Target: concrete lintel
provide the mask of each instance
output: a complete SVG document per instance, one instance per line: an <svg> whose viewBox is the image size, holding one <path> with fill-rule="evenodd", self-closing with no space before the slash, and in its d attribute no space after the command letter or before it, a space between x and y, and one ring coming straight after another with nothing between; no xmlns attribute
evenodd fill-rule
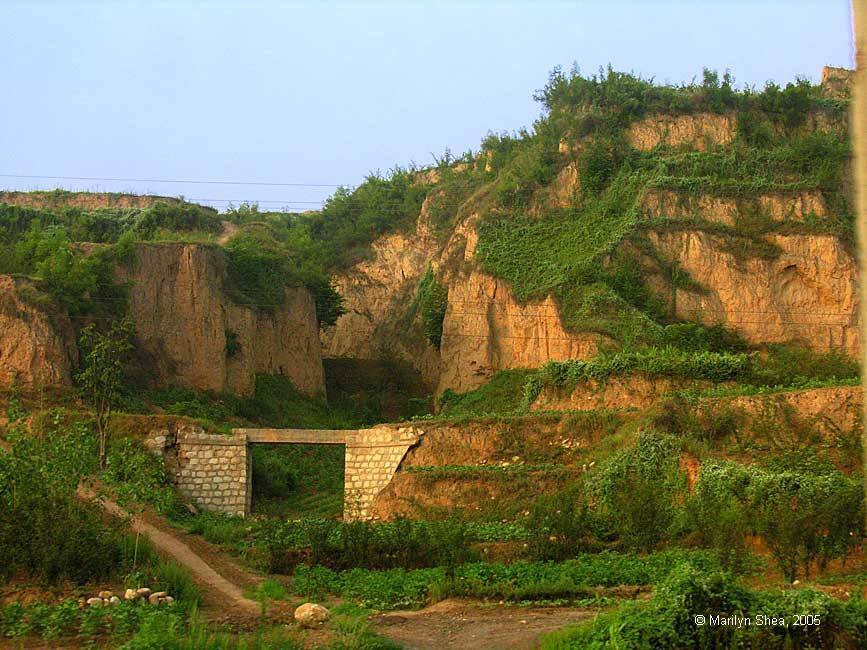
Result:
<svg viewBox="0 0 867 650"><path fill-rule="evenodd" d="M355 432L347 430L274 429L250 429L239 428L233 429L233 433L246 434L248 443L276 444L347 444L347 435Z"/></svg>
<svg viewBox="0 0 867 650"><path fill-rule="evenodd" d="M247 443L246 439L237 437L230 437L221 438L216 438L207 440L192 438L181 438L178 442L184 446L243 446Z"/></svg>
<svg viewBox="0 0 867 650"><path fill-rule="evenodd" d="M395 442L369 443L348 443L347 447L353 449L383 448L405 448L407 449L413 445L409 442L401 441Z"/></svg>

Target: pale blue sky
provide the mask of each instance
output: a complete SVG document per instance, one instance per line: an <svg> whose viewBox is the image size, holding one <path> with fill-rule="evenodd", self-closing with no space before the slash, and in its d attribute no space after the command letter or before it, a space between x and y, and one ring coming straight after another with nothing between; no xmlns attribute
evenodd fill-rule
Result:
<svg viewBox="0 0 867 650"><path fill-rule="evenodd" d="M588 74L605 64L678 83L700 75L702 67L731 69L738 83L786 82L801 74L817 81L823 64L853 66L849 0L643 0L499 2L193 2L0 0L0 75L6 98L0 104L0 174L356 184L369 172L415 161L425 165L448 146L455 154L477 146L486 133L529 126L540 112L531 94L543 85L552 66L577 64ZM329 188L265 187L19 179L0 178L0 189L55 188L149 192L198 198L261 200L264 207L278 208L283 201L318 201L331 192ZM316 206L296 202L296 210Z"/></svg>

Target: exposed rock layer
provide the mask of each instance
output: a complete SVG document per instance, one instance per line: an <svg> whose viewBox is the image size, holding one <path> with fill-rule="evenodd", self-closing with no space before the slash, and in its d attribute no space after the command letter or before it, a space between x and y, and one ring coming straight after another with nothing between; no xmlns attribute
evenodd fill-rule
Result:
<svg viewBox="0 0 867 650"><path fill-rule="evenodd" d="M0 194L0 203L37 208L61 208L72 207L90 210L102 208L148 208L157 203L183 203L180 199L169 197L96 192L32 192L4 191Z"/></svg>
<svg viewBox="0 0 867 650"><path fill-rule="evenodd" d="M22 297L28 290L35 296L35 291L27 282L14 279L8 276L0 276L0 387L18 386L32 389L50 386L67 385L71 382L72 371L77 362L77 349L72 325L64 313L38 306L34 300L28 300Z"/></svg>
<svg viewBox="0 0 867 650"><path fill-rule="evenodd" d="M324 396L324 380L314 302L306 288L286 287L284 303L269 313L237 304L225 291L225 259L220 249L197 245L171 244L140 244L136 250L136 260L130 269L121 271L121 278L132 281L129 298L130 311L136 325L138 348L150 357L149 367L158 385L175 384L193 389L248 395L253 393L256 373L284 375L298 390L310 396ZM234 353L226 346L230 336L238 345Z"/></svg>
<svg viewBox="0 0 867 650"><path fill-rule="evenodd" d="M772 235L766 239L780 250L774 258L754 257L739 258L720 236L698 231L650 233L651 240L666 257L677 261L682 269L706 290L677 289L675 312L680 319L696 318L709 324L722 323L736 330L751 344L797 342L817 351L842 350L855 357L860 350L860 329L857 262L836 236L826 235Z"/></svg>
<svg viewBox="0 0 867 650"><path fill-rule="evenodd" d="M157 386L172 384L196 390L252 395L257 373L287 376L299 391L310 396L325 396L324 377L315 308L311 294L303 287L286 287L284 303L269 313L237 304L226 291L225 256L219 248L184 244L138 244L134 262L118 270L118 281L129 282L129 311L136 328L136 350L143 362L142 371ZM77 357L74 330L66 314L56 308L49 311L21 299L15 280L0 275L0 386L69 386Z"/></svg>

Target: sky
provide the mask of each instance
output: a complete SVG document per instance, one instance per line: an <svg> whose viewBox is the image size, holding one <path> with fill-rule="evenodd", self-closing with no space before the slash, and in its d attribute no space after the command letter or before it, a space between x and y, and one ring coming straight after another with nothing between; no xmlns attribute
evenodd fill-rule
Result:
<svg viewBox="0 0 867 650"><path fill-rule="evenodd" d="M357 185L370 172L386 172L396 165L430 164L448 148L456 154L478 147L485 134L530 127L541 111L532 98L556 65L592 73L605 64L674 84L701 77L702 67L731 70L738 84L761 86L769 79L784 83L802 75L818 82L824 64L853 67L850 0L697 0L515 1L293 2L0 0L0 74L6 94L0 105L0 189L64 189L180 195L221 208L244 201L259 202L261 208L315 209L339 185ZM249 185L157 182L153 179L285 184ZM119 181L52 179L46 176L128 179Z"/></svg>

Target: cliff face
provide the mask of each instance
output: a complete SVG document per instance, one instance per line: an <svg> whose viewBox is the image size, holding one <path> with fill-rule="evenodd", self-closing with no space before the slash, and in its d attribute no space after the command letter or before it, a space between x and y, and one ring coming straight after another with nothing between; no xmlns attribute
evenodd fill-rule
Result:
<svg viewBox="0 0 867 650"><path fill-rule="evenodd" d="M51 312L22 297L23 293L30 288L26 282L16 280L8 276L0 276L0 386L7 387L15 386L33 389L49 386L67 385L71 383L73 369L77 362L77 350L73 328L66 314Z"/></svg>
<svg viewBox="0 0 867 650"><path fill-rule="evenodd" d="M846 233L845 203L835 199L850 194L849 163L838 151L844 149L848 118L826 102L792 122L769 119L761 123L765 134L803 146L807 135L818 134L810 146L828 146L822 152L837 175L814 174L815 160L803 152L796 155L811 165L798 167L787 157L795 154L752 144L746 133L758 127L734 109L724 113L661 114L644 116L623 129L623 143L650 160L659 155L660 171L633 169L629 179L646 172L648 181L638 190L614 179L608 187L636 201L615 207L630 214L629 235L612 238L595 259L612 273L625 272L623 258L638 263L639 277L603 281L645 285L612 289L626 318L640 308L650 318L664 321L640 298L646 288L663 302L674 319L726 325L754 345L792 343L823 353L835 349L856 357L861 352L857 267ZM479 387L500 370L538 367L551 360L589 358L614 340L596 332L568 330L554 294L529 302L518 302L508 280L486 273L475 258L481 218L562 219L571 208L579 218L594 195L581 195L582 175L601 163L587 146L594 121L589 118L560 132L558 164L543 181L533 174L532 147L514 157L514 168L502 167L494 174L494 150L476 162L491 173L454 214L452 232L440 239L425 226L427 206L422 209L415 232L383 236L373 244L373 258L343 272L335 279L349 311L323 339L326 357L372 359L392 357L411 362L438 393L448 389L463 392ZM439 350L424 342L418 317L412 307L422 274L430 266L449 291ZM500 266L511 278L534 277L532 273L562 278L559 295L567 295L572 282L585 282L570 275L570 253L557 251L524 276L520 268ZM845 96L846 71L825 70L822 91L828 96ZM545 251L516 239L501 238L500 257L513 245L516 258L531 263L526 251ZM419 174L423 181L448 192L448 178L434 171ZM511 192L527 201L522 209L511 208L506 202ZM598 234L607 226L594 223L585 234L591 242ZM629 340L600 318L598 328ZM736 170L726 154L744 162ZM683 271L673 289L674 270ZM760 178L765 167L773 170L766 179Z"/></svg>
<svg viewBox="0 0 867 650"><path fill-rule="evenodd" d="M515 299L508 282L479 270L473 263L477 218L473 214L458 225L441 251L437 252L429 236L390 235L375 242L374 257L338 277L337 284L350 310L324 338L325 357L376 359L393 355L413 363L438 393L448 389L463 392L482 385L499 370L537 367L548 361L592 357L607 339L599 334L570 332L564 328L558 305L552 297L522 304ZM648 233L649 239L665 258L678 264L701 289L678 289L672 307L677 318L725 324L752 343L799 343L822 353L835 348L856 356L860 349L857 261L837 237L829 235L768 235L766 240L779 250L777 256L737 255L724 235L696 229ZM432 264L449 290L440 351L420 340L405 312L427 264ZM773 221L800 221L808 214L821 217L827 212L820 194L805 192L794 196L764 195L755 200ZM734 200L701 197L696 205L703 219L734 225L739 206ZM670 304L672 293L667 276L649 259L645 277L650 288ZM647 201L663 208L677 205L673 197L665 193Z"/></svg>
<svg viewBox="0 0 867 650"><path fill-rule="evenodd" d="M327 358L380 359L403 361L411 363L430 387L435 386L439 372L439 354L418 331L413 330L411 320L407 318L420 278L432 260L437 246L428 226L426 203L424 204L414 233L395 233L384 236L374 242L369 258L333 278L335 286L344 300L345 314L322 334L322 355Z"/></svg>
<svg viewBox="0 0 867 650"><path fill-rule="evenodd" d="M198 245L173 244L141 244L137 246L135 264L120 271L120 279L132 282L129 297L130 312L136 324L137 348L149 358L151 370L158 384L176 384L191 389L252 395L256 373L283 375L290 379L298 390L310 396L324 396L324 380L314 302L305 288L287 287L285 302L271 313L265 313L234 303L224 288L225 260L219 249ZM234 340L233 351L226 346L229 339Z"/></svg>
<svg viewBox="0 0 867 650"><path fill-rule="evenodd" d="M507 282L478 271L473 271L467 274L455 277L449 287L449 303L444 322L441 352L441 372L439 380L439 392L448 388L460 392L473 389L486 382L493 374L502 369L538 367L548 361L591 357L598 351L599 336L594 334L569 334L561 323L558 306L550 296L543 301L520 304L516 301Z"/></svg>
<svg viewBox="0 0 867 650"><path fill-rule="evenodd" d="M666 257L677 261L682 269L701 285L704 291L677 289L674 308L676 316L684 319L697 318L709 324L720 322L734 329L750 343L773 343L796 342L820 352L838 349L854 356L860 351L860 330L857 261L836 237L828 235L770 235L767 239L781 251L775 258L754 257L740 258L728 250L722 237L710 233L695 231L650 233L651 240Z"/></svg>
<svg viewBox="0 0 867 650"><path fill-rule="evenodd" d="M138 244L134 263L117 270L118 280L129 284L129 312L136 326L136 351L145 363L142 369L159 386L172 384L196 390L251 395L255 388L255 374L278 374L289 378L299 391L314 398L324 396L325 386L314 301L306 288L287 286L285 303L268 314L235 303L225 289L225 259L219 248L181 244ZM22 290L11 277L0 276L0 386L70 386L77 359L75 332L66 314L44 310L19 297Z"/></svg>

